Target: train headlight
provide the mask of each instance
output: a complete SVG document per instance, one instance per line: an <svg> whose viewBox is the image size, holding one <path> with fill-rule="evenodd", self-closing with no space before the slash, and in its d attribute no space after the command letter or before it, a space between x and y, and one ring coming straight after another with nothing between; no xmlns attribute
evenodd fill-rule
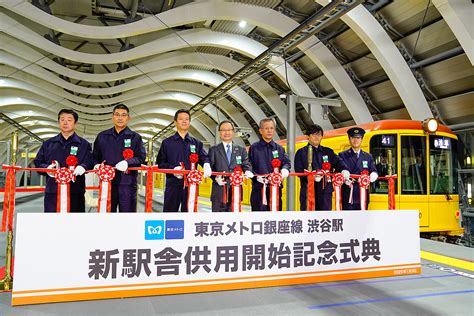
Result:
<svg viewBox="0 0 474 316"><path fill-rule="evenodd" d="M428 133L434 133L438 130L439 124L436 118L428 118L424 120L422 124L423 130Z"/></svg>

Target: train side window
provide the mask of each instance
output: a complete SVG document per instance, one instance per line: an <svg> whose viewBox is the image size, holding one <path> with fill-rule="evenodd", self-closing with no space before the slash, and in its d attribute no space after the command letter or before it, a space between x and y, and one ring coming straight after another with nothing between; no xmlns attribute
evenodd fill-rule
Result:
<svg viewBox="0 0 474 316"><path fill-rule="evenodd" d="M430 135L430 164L429 168L430 176L430 194L454 194L458 193L457 168L457 141L448 137Z"/></svg>
<svg viewBox="0 0 474 316"><path fill-rule="evenodd" d="M374 159L377 171L380 176L385 176L391 174L397 174L397 134L383 134L381 135L374 135L370 141L370 152ZM372 184L372 193L388 193L388 181L384 179L380 179ZM396 178L395 180L395 191L397 189Z"/></svg>
<svg viewBox="0 0 474 316"><path fill-rule="evenodd" d="M427 193L427 174L426 167L427 163L426 156L426 136L401 136L401 181L402 194L411 195L421 195Z"/></svg>

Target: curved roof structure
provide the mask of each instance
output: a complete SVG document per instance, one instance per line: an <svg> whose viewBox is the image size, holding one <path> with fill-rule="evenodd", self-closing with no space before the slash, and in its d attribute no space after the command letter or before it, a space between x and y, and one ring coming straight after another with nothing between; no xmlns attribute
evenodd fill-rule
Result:
<svg viewBox="0 0 474 316"><path fill-rule="evenodd" d="M49 138L57 133L56 115L61 108L73 108L80 113L78 133L92 141L99 131L111 126L112 107L121 102L130 107L132 113L131 128L141 133L145 141L151 139L172 122L173 113L180 108L192 108L218 87L328 4L329 0L244 0L240 1L140 0L70 0L58 1L36 0L0 0L0 138L7 138L11 132L20 126L30 132L21 136L21 142L32 143L32 134L37 140ZM474 83L474 59L472 17L473 7L469 0L367 0L304 39L296 45L275 55L264 65L194 114L191 133L211 145L215 142L217 123L228 118L245 133L237 142L248 145L258 139L258 122L264 117L276 117L278 139L286 137L287 106L280 94L292 93L305 97L322 97L342 100L342 107L330 109L328 118L323 116L321 108L304 104L297 107L297 135L301 135L307 124L318 123L326 130L387 119L405 119L422 120L427 117L436 117L449 126L471 126L474 119L473 93ZM155 145L165 136L160 134Z"/></svg>

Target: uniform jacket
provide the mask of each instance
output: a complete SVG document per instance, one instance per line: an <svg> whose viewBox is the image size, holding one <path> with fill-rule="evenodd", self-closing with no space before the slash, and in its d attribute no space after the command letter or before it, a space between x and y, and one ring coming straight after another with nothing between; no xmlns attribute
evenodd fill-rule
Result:
<svg viewBox="0 0 474 316"><path fill-rule="evenodd" d="M75 152L78 160L78 164L88 170L93 169L93 159L90 142L80 137L75 133L66 140L61 133L56 136L44 142L41 147L34 160L34 163L37 168L47 168L52 162L54 160L58 161L60 167L68 167L66 163L66 158ZM70 182L70 193L85 193L85 176L77 176L75 182ZM47 175L45 193L57 193L57 184L54 178ZM77 151L71 149L71 147L77 147ZM45 173L40 173L45 175Z"/></svg>
<svg viewBox="0 0 474 316"><path fill-rule="evenodd" d="M130 159L127 159L128 167L140 167L145 161L146 157L146 153L141 136L127 127L119 133L116 132L115 127L114 127L98 134L94 143L93 150L94 159L96 164L104 163L111 166L115 166L120 161L124 160L123 151L128 148L132 149L134 153L134 157ZM138 171L128 171L127 173L116 171L115 176L112 182L113 185L129 185L136 186Z"/></svg>
<svg viewBox="0 0 474 316"><path fill-rule="evenodd" d="M192 152L192 147L195 153L198 154L199 158L198 164L203 165L210 162L207 152L204 149L203 143L187 133L183 140L177 131L175 134L163 140L156 159L156 163L160 169L173 169L177 166L179 166L181 162L184 163L186 169L189 170L191 165L189 157ZM166 174L166 185L173 185L184 186L184 179L178 179L172 174Z"/></svg>

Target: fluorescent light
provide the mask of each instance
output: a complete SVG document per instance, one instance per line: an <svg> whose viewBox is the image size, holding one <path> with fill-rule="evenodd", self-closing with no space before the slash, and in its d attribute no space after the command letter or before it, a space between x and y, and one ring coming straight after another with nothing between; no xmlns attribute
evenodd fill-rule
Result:
<svg viewBox="0 0 474 316"><path fill-rule="evenodd" d="M243 20L244 21L240 21L239 23L239 27L244 28L247 24L247 22Z"/></svg>

